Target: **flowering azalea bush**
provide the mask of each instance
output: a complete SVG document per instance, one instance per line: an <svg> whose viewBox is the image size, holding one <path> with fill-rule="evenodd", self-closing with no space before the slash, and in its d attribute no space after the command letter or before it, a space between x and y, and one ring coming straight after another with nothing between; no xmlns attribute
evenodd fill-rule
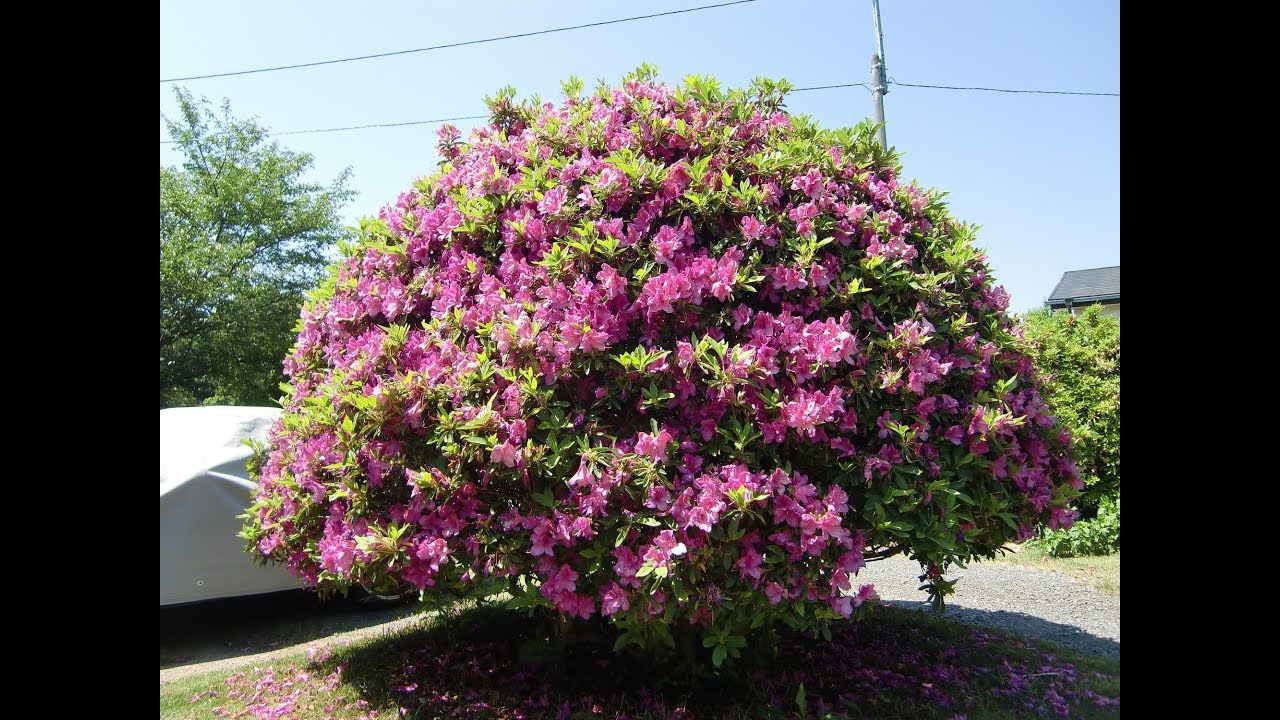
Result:
<svg viewBox="0 0 1280 720"><path fill-rule="evenodd" d="M827 131L781 109L787 85L759 79L746 91L723 92L713 80L693 77L673 89L642 70L588 97L571 81L561 105L516 102L510 89L489 100L493 120L463 141L454 127L440 129L441 168L362 225L362 237L304 307L296 346L284 365L290 380L285 413L271 434L244 534L260 560L279 561L322 590L416 586L426 598L485 597L504 590L516 606L549 608L567 618L607 618L618 632L617 646L700 641L717 665L740 652L751 630L779 624L829 634L828 622L859 613L876 591L855 577L868 560L903 551L921 562L927 587L939 598L950 589L942 571L1032 535L1038 523L1069 527L1080 482L1067 453L1068 439L1045 409L1036 375L969 226L950 219L937 193L902 181L896 158L875 145L871 125Z"/></svg>

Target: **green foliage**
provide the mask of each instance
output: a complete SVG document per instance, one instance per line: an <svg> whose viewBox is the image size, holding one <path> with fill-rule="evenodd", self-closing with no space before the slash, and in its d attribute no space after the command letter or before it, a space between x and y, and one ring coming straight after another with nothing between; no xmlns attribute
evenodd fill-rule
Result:
<svg viewBox="0 0 1280 720"><path fill-rule="evenodd" d="M1082 519L1094 518L1104 497L1118 499L1120 488L1120 319L1101 315L1101 306L1093 305L1078 315L1035 310L1024 317L1022 325L1025 337L1032 345L1036 365L1046 377L1045 383L1050 392L1046 399L1053 413L1072 432L1074 457L1087 489L1076 503Z"/></svg>
<svg viewBox="0 0 1280 720"><path fill-rule="evenodd" d="M1073 454L1086 488L1078 503L1082 519L1070 530L1045 530L1036 544L1051 556L1105 555L1119 550L1120 440L1120 319L1101 315L1101 306L1093 305L1079 315L1036 310L1023 319L1024 334L1033 346L1036 364L1046 376L1047 401L1057 419L1072 430Z"/></svg>
<svg viewBox="0 0 1280 720"><path fill-rule="evenodd" d="M1052 557L1072 557L1098 555L1107 555L1120 550L1120 502L1118 496L1113 499L1108 497L1103 499L1095 518L1079 521L1069 530L1046 530L1042 536L1031 543Z"/></svg>
<svg viewBox="0 0 1280 720"><path fill-rule="evenodd" d="M189 92L177 87L178 117L164 119L169 134L183 158L181 165L160 167L160 407L200 404L274 404L283 378L281 362L295 339L293 331L305 293L317 284L329 259L327 253L347 232L340 223L340 209L353 193L347 187L349 169L325 186L303 179L314 163L310 154L292 152L267 139L266 130L254 121L234 118L226 101L215 110L206 99L194 99Z"/></svg>

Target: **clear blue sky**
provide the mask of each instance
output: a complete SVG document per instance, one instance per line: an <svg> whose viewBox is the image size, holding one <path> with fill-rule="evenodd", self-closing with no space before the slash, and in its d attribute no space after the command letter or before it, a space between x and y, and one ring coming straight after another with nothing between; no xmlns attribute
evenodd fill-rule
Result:
<svg viewBox="0 0 1280 720"><path fill-rule="evenodd" d="M690 73L713 74L728 86L743 86L756 76L786 78L798 87L869 81L869 59L875 48L870 0L763 0L749 4L524 39L305 69L180 83L198 96L229 100L235 116L254 116L274 132L484 114L483 96L509 84L522 96L558 97L560 82L571 75L613 83L643 61L659 66L662 80L674 84ZM949 204L956 217L982 225L978 243L988 249L995 276L1010 292L1015 312L1041 305L1064 271L1120 264L1120 99L919 89L893 86L885 99L888 141L901 152L906 176L950 193ZM457 3L397 2L264 2L253 0L196 3L162 0L160 11L160 78L231 71L415 48L711 4L717 0L662 0L650 3L573 1ZM882 0L882 17L888 73L904 83L1120 92L1119 0L1056 3L1007 0L980 2L914 2ZM434 125L281 137L281 145L315 155L317 180L329 179L350 165L357 196L344 212L350 224L383 206L436 166ZM787 102L791 112L810 114L824 126L850 125L871 114L871 96L861 87L798 93ZM173 113L172 84L160 84L160 112ZM177 153L161 144L160 164L177 163Z"/></svg>

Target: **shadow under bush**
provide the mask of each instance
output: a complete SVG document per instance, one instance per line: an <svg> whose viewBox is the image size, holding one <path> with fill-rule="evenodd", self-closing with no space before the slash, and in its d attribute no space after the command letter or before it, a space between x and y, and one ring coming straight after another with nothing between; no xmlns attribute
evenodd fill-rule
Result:
<svg viewBox="0 0 1280 720"><path fill-rule="evenodd" d="M776 656L743 650L746 663L717 676L678 662L655 662L638 653L613 653L609 634L557 636L551 623L505 610L482 608L459 613L432 627L348 650L326 662L326 673L336 667L373 708L399 708L403 717L575 718L579 717L680 718L813 717L949 717L994 706L1019 712L1105 716L1118 712L1118 661L1045 651L1034 642L883 607L862 623L837 623L828 642L788 631L777 636Z"/></svg>

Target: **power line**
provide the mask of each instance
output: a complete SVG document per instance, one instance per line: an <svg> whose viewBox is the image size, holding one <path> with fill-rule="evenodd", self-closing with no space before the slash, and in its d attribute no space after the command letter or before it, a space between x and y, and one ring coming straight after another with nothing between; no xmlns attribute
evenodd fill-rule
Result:
<svg viewBox="0 0 1280 720"><path fill-rule="evenodd" d="M288 131L263 134L267 136L279 136L336 132L369 129L413 126L458 121L487 119L489 115L474 115L388 123L381 123L339 127ZM1119 97L1119 93L1079 92L1042 90L1006 89L979 87L964 87L903 83L890 79L891 84L907 87L933 89L983 91L1028 94L1048 94L1090 96L1108 96ZM827 85L792 88L791 93L858 87L871 92L871 88L866 83L844 83ZM160 144L174 144L174 141L160 141Z"/></svg>
<svg viewBox="0 0 1280 720"><path fill-rule="evenodd" d="M870 92L870 87L864 83L846 83L840 84L794 88L788 92L792 93L810 91L830 89L856 87L861 87Z"/></svg>
<svg viewBox="0 0 1280 720"><path fill-rule="evenodd" d="M1063 91L1030 89L1011 89L984 87L969 87L904 83L890 79L892 84L904 87L966 91L980 91L1006 93L1031 94L1047 94L1081 96L1100 96L1119 97L1120 93Z"/></svg>
<svg viewBox="0 0 1280 720"><path fill-rule="evenodd" d="M475 115L471 116L461 116L445 118L386 123L370 124L354 126L287 131L274 133L264 133L264 136L279 136L305 134L335 132L367 129L411 126L467 120L487 119L489 115ZM174 141L161 141L160 144L174 144Z"/></svg>
<svg viewBox="0 0 1280 720"><path fill-rule="evenodd" d="M487 119L489 115L473 115L434 119L387 123L382 123L340 127L300 130L271 133L265 133L266 136L279 136L318 133L336 132L378 128L401 127L458 121ZM853 87L861 87L868 89L865 83L847 83L841 84L794 88L789 92L801 92ZM160 144L174 144L174 141L160 141Z"/></svg>
<svg viewBox="0 0 1280 720"><path fill-rule="evenodd" d="M473 115L434 119L389 123L369 124L365 125L330 128L289 131L269 134L276 136L345 131L375 128L399 127L467 120L487 119L489 115Z"/></svg>
<svg viewBox="0 0 1280 720"><path fill-rule="evenodd" d="M349 129L396 128L410 126L428 126L432 123L451 123L455 120L481 120L488 119L490 115L458 115L458 118L437 118L429 120L411 120L401 123L376 123L369 126L352 126L341 128L296 129L286 132L274 132L269 135L306 135L313 132L341 132Z"/></svg>
<svg viewBox="0 0 1280 720"><path fill-rule="evenodd" d="M734 0L732 1L690 8L569 26L433 46L374 54L295 64L229 72L161 79L160 83L197 80L244 75L327 65L388 57L446 49L549 34L675 15L756 2L759 0Z"/></svg>

